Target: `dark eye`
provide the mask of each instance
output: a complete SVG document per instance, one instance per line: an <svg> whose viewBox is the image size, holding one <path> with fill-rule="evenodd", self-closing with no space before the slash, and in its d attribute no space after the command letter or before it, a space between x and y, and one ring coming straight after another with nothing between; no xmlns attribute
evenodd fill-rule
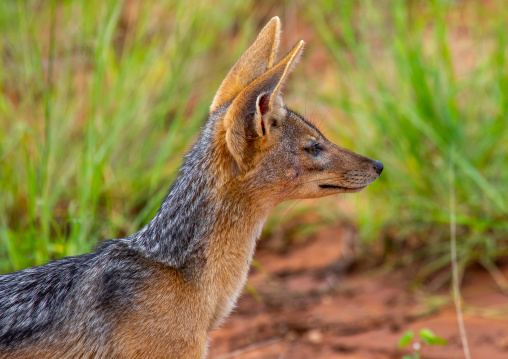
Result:
<svg viewBox="0 0 508 359"><path fill-rule="evenodd" d="M304 149L310 154L314 156L317 156L322 150L321 146L318 144L316 143Z"/></svg>

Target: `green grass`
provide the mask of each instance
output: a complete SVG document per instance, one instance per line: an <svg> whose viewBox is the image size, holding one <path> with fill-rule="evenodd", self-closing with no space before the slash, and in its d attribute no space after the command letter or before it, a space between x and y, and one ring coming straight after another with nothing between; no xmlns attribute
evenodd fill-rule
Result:
<svg viewBox="0 0 508 359"><path fill-rule="evenodd" d="M399 254L410 251L410 255L399 259L409 262L422 258L426 264L421 273L422 278L449 264L449 167L455 168L455 180L451 187L455 188L459 266L463 268L470 263L479 262L489 268L495 260L507 254L508 224L508 109L507 12L505 1L494 1L487 7L481 2L437 1L424 2L395 0L386 2L366 1L337 2L324 0L308 9L308 19L313 23L330 53L333 77L321 89L321 98L333 108L337 108L347 120L347 126L337 121L334 130L358 151L385 163L385 170L378 184L369 189L369 199L358 210L363 238L367 241L383 238Z"/></svg>
<svg viewBox="0 0 508 359"><path fill-rule="evenodd" d="M257 28L252 19L240 24L233 19L238 16L248 17L249 3L232 1L217 8L204 2L191 7L183 2L146 1L142 4L104 1L69 1L55 7L56 2L21 1L0 3L2 65L0 69L0 160L1 170L0 193L0 272L42 263L52 258L87 252L101 239L135 232L153 216L176 174L182 155L199 132L215 90L229 67L247 46Z"/></svg>
<svg viewBox="0 0 508 359"><path fill-rule="evenodd" d="M357 209L354 216L345 214L336 204L337 198L308 202L286 212L291 203L278 209L268 222L268 234L312 205L328 224L345 215L358 224L366 253L384 243L386 253L404 254L394 259L404 264L419 260L426 264L420 276L425 277L449 265L449 167L455 168L457 248L460 267L477 261L492 269L496 259L507 254L508 222L508 62L507 7L499 0L486 7L481 2L443 1L321 1L283 4L228 1L195 3L148 1L139 2L77 1L5 1L0 3L0 214L0 273L39 264L53 258L87 252L101 239L124 236L137 230L152 217L175 176L183 154L196 137L220 81L269 17L280 15L283 23L283 51L288 38L296 41L294 30L300 29L309 46L288 87L288 104L310 116L315 105L326 107L325 134L342 145L385 163L385 171L378 182L359 195L339 197ZM312 57L324 48L328 53L325 67L313 68ZM296 106L304 101L310 106Z"/></svg>

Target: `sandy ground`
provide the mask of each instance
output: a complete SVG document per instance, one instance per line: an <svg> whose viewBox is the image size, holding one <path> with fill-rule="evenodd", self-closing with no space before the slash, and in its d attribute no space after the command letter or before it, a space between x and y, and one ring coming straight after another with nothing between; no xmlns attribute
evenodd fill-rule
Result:
<svg viewBox="0 0 508 359"><path fill-rule="evenodd" d="M426 327L449 342L445 347L423 347L422 358L445 359L464 358L455 309L446 289L431 296L422 291L411 291L407 274L398 271L370 274L346 270L352 255L348 245L348 231L343 228L321 230L314 241L289 250L286 254L275 254L273 250L261 249L256 253L256 260L262 265L262 270L254 268L249 277L249 284L255 288L260 298L246 292L239 301L237 309L221 328L213 334L209 349L209 357L217 359L236 358L248 359L256 358L279 359L322 358L367 359L401 358L411 350L397 350L397 343L404 332L411 329L416 332ZM501 292L489 274L477 269L466 273L461 291L464 299L464 319L472 358L508 359L508 297ZM508 275L508 266L500 269Z"/></svg>

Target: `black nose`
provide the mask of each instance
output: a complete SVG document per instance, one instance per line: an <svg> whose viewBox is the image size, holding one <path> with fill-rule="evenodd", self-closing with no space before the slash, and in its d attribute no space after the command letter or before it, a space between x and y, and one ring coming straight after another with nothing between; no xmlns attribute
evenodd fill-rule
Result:
<svg viewBox="0 0 508 359"><path fill-rule="evenodd" d="M381 171L382 173L384 167L383 166L382 162L375 160L374 161L374 169L377 173L381 174Z"/></svg>

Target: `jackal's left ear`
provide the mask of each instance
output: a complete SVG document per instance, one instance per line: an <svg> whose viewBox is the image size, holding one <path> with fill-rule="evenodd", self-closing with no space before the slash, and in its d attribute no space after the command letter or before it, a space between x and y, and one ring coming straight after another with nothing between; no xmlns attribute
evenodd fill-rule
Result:
<svg viewBox="0 0 508 359"><path fill-rule="evenodd" d="M282 99L280 95L281 88L290 71L301 55L304 45L304 41L299 41L286 57L251 83L242 91L235 98L225 114L223 123L226 131L226 140L228 148L241 169L246 169L245 156L249 138L265 136L268 130L266 120L277 112L283 108Z"/></svg>

